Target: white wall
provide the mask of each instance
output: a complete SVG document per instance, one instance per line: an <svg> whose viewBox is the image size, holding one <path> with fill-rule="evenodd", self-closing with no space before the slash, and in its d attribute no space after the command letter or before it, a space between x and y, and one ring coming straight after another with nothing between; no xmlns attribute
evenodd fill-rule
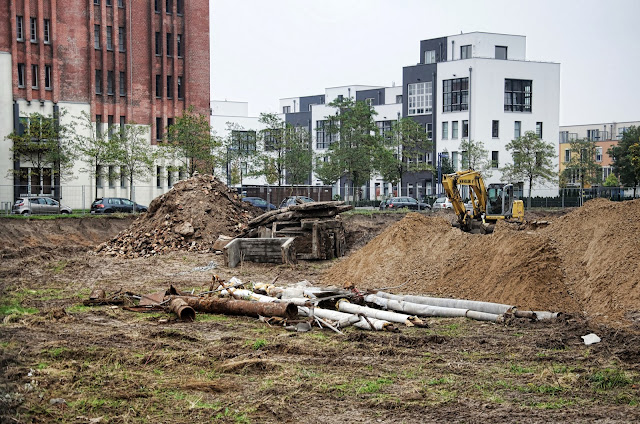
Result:
<svg viewBox="0 0 640 424"><path fill-rule="evenodd" d="M477 141L482 141L488 152L488 161L492 151L499 151L499 167L511 161L511 156L505 147L514 137L514 121L521 121L521 135L528 131L535 131L537 122L543 122L543 140L555 145L558 141L559 109L560 65L555 63L493 60L489 59L472 59L463 61L443 62L438 64L437 99L437 126L438 130L437 151L441 152L445 149L451 152L458 151L462 134L462 120L470 120L470 138ZM442 112L442 80L469 76L469 67L472 67L470 111L460 112ZM532 79L532 112L504 112L504 78ZM501 182L502 173L498 170L493 170L492 175L484 179L486 183ZM449 138L443 141L441 129L443 120L449 122ZM452 140L452 121L459 121L459 135L457 140ZM499 120L499 138L492 138L492 120ZM552 188L553 184L546 187Z"/></svg>
<svg viewBox="0 0 640 424"><path fill-rule="evenodd" d="M13 163L11 159L11 141L5 138L13 131L13 108L12 85L12 65L11 54L0 51L0 201L12 201L13 189L9 194L9 188L3 187L13 185L13 176L8 173L13 167Z"/></svg>
<svg viewBox="0 0 640 424"><path fill-rule="evenodd" d="M211 103L212 115L223 116L248 116L248 102L224 101L213 100Z"/></svg>
<svg viewBox="0 0 640 424"><path fill-rule="evenodd" d="M477 58L495 58L495 46L507 46L507 56L508 60L526 60L526 37L522 36L490 33L472 32L473 33L460 34L447 37L448 46L447 47L448 61L460 59L460 46L467 45L472 45L472 57ZM452 40L455 44L452 50Z"/></svg>

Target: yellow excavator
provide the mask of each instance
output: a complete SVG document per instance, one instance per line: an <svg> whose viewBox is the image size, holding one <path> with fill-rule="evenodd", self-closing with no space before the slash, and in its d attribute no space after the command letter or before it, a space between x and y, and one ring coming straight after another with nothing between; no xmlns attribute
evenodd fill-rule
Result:
<svg viewBox="0 0 640 424"><path fill-rule="evenodd" d="M524 205L522 200L514 200L513 184L490 184L487 190L483 179L479 172L471 169L441 176L443 188L451 202L458 219L457 225L464 231L475 233L487 234L493 232L495 224L498 220L506 220L524 223ZM469 186L468 192L472 209L468 211L462 199L459 188L461 186Z"/></svg>

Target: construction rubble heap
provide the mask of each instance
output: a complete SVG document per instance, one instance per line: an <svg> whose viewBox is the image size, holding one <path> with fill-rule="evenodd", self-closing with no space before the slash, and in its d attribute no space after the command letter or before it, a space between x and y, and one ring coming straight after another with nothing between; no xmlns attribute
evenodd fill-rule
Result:
<svg viewBox="0 0 640 424"><path fill-rule="evenodd" d="M152 201L146 214L142 214L129 228L110 240L98 246L97 252L112 256L120 256L130 258L151 256L175 250L202 251L206 252L213 251L213 245L220 235L235 237L242 233L247 227L250 220L261 213L261 210L242 200L240 196L212 175L197 175L188 179L177 182L170 191L156 198Z"/></svg>

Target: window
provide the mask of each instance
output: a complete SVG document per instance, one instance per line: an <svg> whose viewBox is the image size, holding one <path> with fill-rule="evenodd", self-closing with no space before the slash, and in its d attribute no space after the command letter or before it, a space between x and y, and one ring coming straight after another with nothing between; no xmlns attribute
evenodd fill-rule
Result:
<svg viewBox="0 0 640 424"><path fill-rule="evenodd" d="M452 121L452 134L451 138L454 139L458 139L458 121Z"/></svg>
<svg viewBox="0 0 640 424"><path fill-rule="evenodd" d="M461 78L446 80L443 81L443 112L460 111L468 110L468 84L469 80L467 76L466 78Z"/></svg>
<svg viewBox="0 0 640 424"><path fill-rule="evenodd" d="M176 43L177 55L178 57L182 57L182 36L181 34L177 34L176 39Z"/></svg>
<svg viewBox="0 0 640 424"><path fill-rule="evenodd" d="M426 126L426 130L427 138L428 140L432 140L433 136L433 124L431 123L427 123Z"/></svg>
<svg viewBox="0 0 640 424"><path fill-rule="evenodd" d="M111 139L113 135L114 121L114 119L113 115L108 115L108 131L107 133L108 139Z"/></svg>
<svg viewBox="0 0 640 424"><path fill-rule="evenodd" d="M498 158L499 152L497 151L492 151L492 156L491 167L495 169L497 169L499 166L499 162Z"/></svg>
<svg viewBox="0 0 640 424"><path fill-rule="evenodd" d="M102 136L102 116L100 115L96 115L96 137L99 138Z"/></svg>
<svg viewBox="0 0 640 424"><path fill-rule="evenodd" d="M39 72L38 65L33 64L31 65L32 81L32 88L38 88L38 76Z"/></svg>
<svg viewBox="0 0 640 424"><path fill-rule="evenodd" d="M383 137L388 136L391 134L392 126L392 121L377 121L376 124L378 128L379 132Z"/></svg>
<svg viewBox="0 0 640 424"><path fill-rule="evenodd" d="M468 59L472 57L472 46L470 45L465 45L460 47L460 59Z"/></svg>
<svg viewBox="0 0 640 424"><path fill-rule="evenodd" d="M289 106L283 106L283 112L284 114L289 113L290 113L290 111L291 107Z"/></svg>
<svg viewBox="0 0 640 424"><path fill-rule="evenodd" d="M18 67L18 87L24 87L25 85L25 64L19 62Z"/></svg>
<svg viewBox="0 0 640 424"><path fill-rule="evenodd" d="M401 104L403 100L403 96L401 95L396 95L396 104Z"/></svg>
<svg viewBox="0 0 640 424"><path fill-rule="evenodd" d="M160 0L154 0L154 9L155 13L160 13Z"/></svg>
<svg viewBox="0 0 640 424"><path fill-rule="evenodd" d="M176 12L178 15L182 15L183 13L183 0L176 0Z"/></svg>
<svg viewBox="0 0 640 424"><path fill-rule="evenodd" d="M112 29L112 27L111 26L107 26L107 50L113 50Z"/></svg>
<svg viewBox="0 0 640 424"><path fill-rule="evenodd" d="M373 106L374 104L374 98L366 98L365 101L366 104L370 106ZM311 109L312 108L308 109L311 110ZM310 106L311 108L311 105Z"/></svg>
<svg viewBox="0 0 640 424"><path fill-rule="evenodd" d="M157 188L161 188L162 186L162 168L161 166L157 166L156 173L157 180L156 182Z"/></svg>
<svg viewBox="0 0 640 424"><path fill-rule="evenodd" d="M19 41L23 41L24 39L24 21L23 16L16 16L16 22L17 40Z"/></svg>
<svg viewBox="0 0 640 424"><path fill-rule="evenodd" d="M102 92L102 71L100 70L95 70L95 90L96 94L101 94Z"/></svg>
<svg viewBox="0 0 640 424"><path fill-rule="evenodd" d="M596 147L595 151L596 155L596 162L602 162L603 156L603 148L601 147Z"/></svg>
<svg viewBox="0 0 640 424"><path fill-rule="evenodd" d="M119 171L120 169L120 187L122 188L126 188L127 178L126 169L124 166L120 166Z"/></svg>
<svg viewBox="0 0 640 424"><path fill-rule="evenodd" d="M126 117L124 116L120 116L120 130L123 131L126 123Z"/></svg>
<svg viewBox="0 0 640 424"><path fill-rule="evenodd" d="M172 118L167 118L167 128L171 127L174 123L174 119Z"/></svg>
<svg viewBox="0 0 640 424"><path fill-rule="evenodd" d="M536 134L541 140L543 137L543 123L541 122L536 122Z"/></svg>
<svg viewBox="0 0 640 424"><path fill-rule="evenodd" d="M448 122L442 122L442 139L448 139Z"/></svg>
<svg viewBox="0 0 640 424"><path fill-rule="evenodd" d="M161 33L159 32L155 32L155 55L157 56L161 55L162 52L161 47Z"/></svg>
<svg viewBox="0 0 640 424"><path fill-rule="evenodd" d="M172 12L172 0L166 0L166 12L167 14L171 14Z"/></svg>
<svg viewBox="0 0 640 424"><path fill-rule="evenodd" d="M331 127L329 121L316 121L316 147L319 149L324 149L329 147L337 138L337 134L332 134Z"/></svg>
<svg viewBox="0 0 640 424"><path fill-rule="evenodd" d="M462 138L468 138L469 134L469 129L468 120L463 120L462 123Z"/></svg>
<svg viewBox="0 0 640 424"><path fill-rule="evenodd" d="M341 93L340 95L337 96L337 100L339 101L343 101L344 97Z"/></svg>
<svg viewBox="0 0 640 424"><path fill-rule="evenodd" d="M600 139L600 133L599 129L594 129L592 130L587 130L587 136L588 140L593 141L599 141Z"/></svg>
<svg viewBox="0 0 640 424"><path fill-rule="evenodd" d="M183 88L183 78L182 76L178 76L177 79L177 91L178 99L183 99L184 95Z"/></svg>
<svg viewBox="0 0 640 424"><path fill-rule="evenodd" d="M436 63L436 59L435 50L430 50L425 52L425 64L432 64Z"/></svg>
<svg viewBox="0 0 640 424"><path fill-rule="evenodd" d="M569 149L565 149L564 154L564 161L565 163L570 162L571 156L571 150Z"/></svg>
<svg viewBox="0 0 640 424"><path fill-rule="evenodd" d="M48 43L47 44L51 42L50 35L50 20L48 19L44 19L44 33L43 35L44 39L44 43Z"/></svg>
<svg viewBox="0 0 640 424"><path fill-rule="evenodd" d="M96 175L95 173L96 181L96 185L98 188L102 188L103 186L103 171L102 166L98 165L97 167L96 165Z"/></svg>
<svg viewBox="0 0 640 424"><path fill-rule="evenodd" d="M95 5L100 5L100 0L94 0L93 3Z"/></svg>
<svg viewBox="0 0 640 424"><path fill-rule="evenodd" d="M118 0L118 7L123 8L124 6L124 0Z"/></svg>
<svg viewBox="0 0 640 424"><path fill-rule="evenodd" d="M521 135L521 121L515 121L514 124L514 139L516 139L520 137Z"/></svg>
<svg viewBox="0 0 640 424"><path fill-rule="evenodd" d="M560 131L559 136L559 142L562 143L567 143L569 140L569 132L567 131Z"/></svg>
<svg viewBox="0 0 640 424"><path fill-rule="evenodd" d="M232 138L234 142L234 148L238 150L247 151L256 151L256 131L248 131L232 130Z"/></svg>
<svg viewBox="0 0 640 424"><path fill-rule="evenodd" d="M505 79L505 88L504 111L532 112L532 80L527 80Z"/></svg>
<svg viewBox="0 0 640 424"><path fill-rule="evenodd" d="M30 37L30 41L33 42L37 42L37 19L33 17L31 18L30 19L31 26Z"/></svg>
<svg viewBox="0 0 640 424"><path fill-rule="evenodd" d="M106 5L108 6L112 6L112 0L106 0Z"/></svg>
<svg viewBox="0 0 640 424"><path fill-rule="evenodd" d="M126 94L126 89L125 72L119 72L119 92L120 96L125 96Z"/></svg>
<svg viewBox="0 0 640 424"><path fill-rule="evenodd" d="M110 188L116 187L115 186L115 168L113 165L109 165L108 168L108 183Z"/></svg>
<svg viewBox="0 0 640 424"><path fill-rule="evenodd" d="M96 49L100 49L100 25L94 25L94 48Z"/></svg>
<svg viewBox="0 0 640 424"><path fill-rule="evenodd" d="M173 96L173 80L171 75L167 76L167 98L172 98Z"/></svg>
<svg viewBox="0 0 640 424"><path fill-rule="evenodd" d="M126 51L125 50L125 35L126 37L125 28L123 27L119 27L118 38L119 51L122 52Z"/></svg>
<svg viewBox="0 0 640 424"><path fill-rule="evenodd" d="M459 156L457 151L453 151L452 153L452 157L451 162L454 169L455 170L459 169L458 168L458 156Z"/></svg>
<svg viewBox="0 0 640 424"><path fill-rule="evenodd" d="M162 118L158 117L156 119L156 138L157 142L160 142L162 138L162 131L163 127Z"/></svg>
<svg viewBox="0 0 640 424"><path fill-rule="evenodd" d="M428 114L432 112L432 82L422 82L420 83L408 84L408 115Z"/></svg>
<svg viewBox="0 0 640 424"><path fill-rule="evenodd" d="M161 75L156 75L155 80L155 92L156 98L160 98L162 95L162 79Z"/></svg>
<svg viewBox="0 0 640 424"><path fill-rule="evenodd" d="M173 48L173 37L172 33L167 33L166 36L166 51L167 56L172 56Z"/></svg>
<svg viewBox="0 0 640 424"><path fill-rule="evenodd" d="M113 95L114 93L114 72L112 71L108 71L107 74L107 94L109 95Z"/></svg>
<svg viewBox="0 0 640 424"><path fill-rule="evenodd" d="M507 58L507 47L505 46L495 46L495 58L498 59L506 60Z"/></svg>
<svg viewBox="0 0 640 424"><path fill-rule="evenodd" d="M45 65L45 89L50 89L52 88L51 75L51 65Z"/></svg>
<svg viewBox="0 0 640 424"><path fill-rule="evenodd" d="M499 138L499 121L497 120L493 120L492 123L492 138Z"/></svg>

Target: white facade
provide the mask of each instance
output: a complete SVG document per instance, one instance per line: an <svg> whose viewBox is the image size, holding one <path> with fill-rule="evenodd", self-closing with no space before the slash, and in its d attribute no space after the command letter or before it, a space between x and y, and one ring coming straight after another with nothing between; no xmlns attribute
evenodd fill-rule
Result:
<svg viewBox="0 0 640 424"><path fill-rule="evenodd" d="M526 37L524 36L477 32L448 36L448 48L447 61L452 61L461 59L461 47L467 45L471 45L472 58L495 58L496 46L507 47L507 60L526 60Z"/></svg>
<svg viewBox="0 0 640 424"><path fill-rule="evenodd" d="M625 130L633 126L640 127L640 121L626 121L622 122L596 123L592 124L568 125L559 127L560 135L559 133L560 142L566 142L578 139L590 139L594 141L620 140Z"/></svg>

